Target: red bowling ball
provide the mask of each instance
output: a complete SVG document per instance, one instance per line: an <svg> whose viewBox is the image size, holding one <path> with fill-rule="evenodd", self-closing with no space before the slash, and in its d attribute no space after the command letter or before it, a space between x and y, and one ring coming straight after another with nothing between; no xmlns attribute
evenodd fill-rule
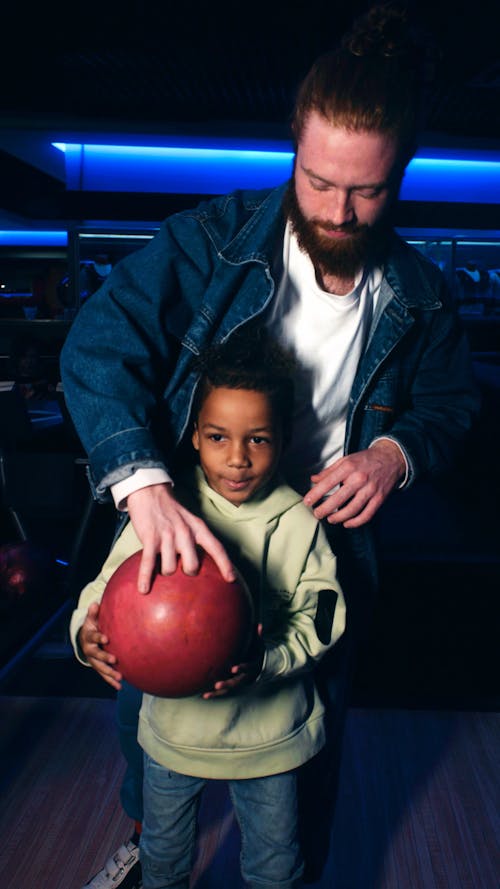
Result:
<svg viewBox="0 0 500 889"><path fill-rule="evenodd" d="M181 697L200 693L212 687L215 681L224 678L230 666L243 660L254 633L254 621L251 597L243 581L229 583L224 580L212 558L203 551L199 573L193 576L184 574L179 563L173 575L156 574L149 594L140 594L137 589L137 578L141 554L140 550L123 562L111 577L105 589L100 608L99 626L109 640L107 647L118 659L118 668L126 680L145 692L164 697Z"/></svg>

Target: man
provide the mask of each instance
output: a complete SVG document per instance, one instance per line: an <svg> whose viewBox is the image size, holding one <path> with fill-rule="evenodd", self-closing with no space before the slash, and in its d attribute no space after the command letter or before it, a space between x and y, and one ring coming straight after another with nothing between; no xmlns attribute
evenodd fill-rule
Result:
<svg viewBox="0 0 500 889"><path fill-rule="evenodd" d="M144 548L137 588L146 594L158 553L164 574L173 571L179 554L186 574L197 571L196 544L209 551L228 580L233 569L222 547L201 521L188 513L175 499L175 469L183 454L196 377L192 359L208 342L224 340L243 324L266 324L277 338L295 351L300 367L294 434L284 462L285 475L329 530L347 600L348 626L343 664L328 682L332 706L332 735L339 744L354 645L367 621L376 588L376 559L369 522L391 492L425 474L447 469L469 428L477 406L466 341L440 271L394 235L390 216L404 171L415 150L420 114L419 68L402 15L381 6L356 25L340 47L316 62L300 89L293 118L296 155L292 182L269 192L236 192L167 219L153 242L115 267L102 289L80 311L61 354L64 387L76 427L89 454L92 477L100 498L110 486L117 505L126 508ZM167 426L166 440L155 430Z"/></svg>

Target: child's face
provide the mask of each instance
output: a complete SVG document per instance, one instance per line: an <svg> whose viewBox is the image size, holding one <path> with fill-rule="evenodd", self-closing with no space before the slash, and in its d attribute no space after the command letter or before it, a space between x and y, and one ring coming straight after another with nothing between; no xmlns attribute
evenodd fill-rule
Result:
<svg viewBox="0 0 500 889"><path fill-rule="evenodd" d="M281 452L282 436L274 421L271 405L267 395L257 391L219 387L211 390L202 405L194 430L192 439L194 447L198 450L201 467L210 486L218 493L237 506L248 499L273 476Z"/></svg>

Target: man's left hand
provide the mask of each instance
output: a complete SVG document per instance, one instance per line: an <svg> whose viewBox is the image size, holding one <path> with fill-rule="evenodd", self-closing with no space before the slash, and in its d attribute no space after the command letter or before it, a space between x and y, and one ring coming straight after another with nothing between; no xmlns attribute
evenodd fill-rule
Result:
<svg viewBox="0 0 500 889"><path fill-rule="evenodd" d="M316 518L325 519L332 524L341 524L347 528L356 528L370 521L394 488L403 479L405 472L405 462L400 448L388 438L374 443L370 448L341 458L318 474L311 477L312 489L304 496L304 502L313 509Z"/></svg>

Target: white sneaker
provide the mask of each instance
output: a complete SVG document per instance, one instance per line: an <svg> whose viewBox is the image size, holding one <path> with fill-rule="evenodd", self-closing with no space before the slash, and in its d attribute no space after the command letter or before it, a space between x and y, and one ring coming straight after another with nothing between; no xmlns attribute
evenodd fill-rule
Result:
<svg viewBox="0 0 500 889"><path fill-rule="evenodd" d="M125 844L120 846L108 860L103 869L96 874L82 889L118 889L142 889L142 877L139 859L139 847L130 840Z"/></svg>

